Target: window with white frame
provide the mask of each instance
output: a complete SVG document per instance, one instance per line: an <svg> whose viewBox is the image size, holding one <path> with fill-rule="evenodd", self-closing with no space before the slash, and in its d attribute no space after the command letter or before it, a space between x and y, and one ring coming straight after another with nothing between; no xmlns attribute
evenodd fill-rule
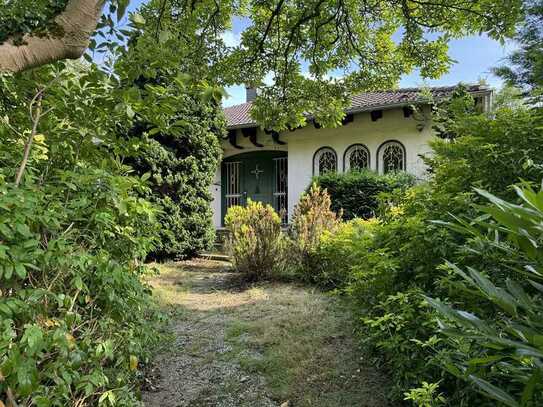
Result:
<svg viewBox="0 0 543 407"><path fill-rule="evenodd" d="M378 151L379 161L379 171L382 173L386 173L396 171L402 171L406 169L406 154L404 146L400 143L396 141L389 141L384 143L380 146Z"/></svg>
<svg viewBox="0 0 543 407"><path fill-rule="evenodd" d="M345 152L344 157L344 172L361 170L365 169L370 168L370 155L369 151L367 147L361 144L354 144L348 148Z"/></svg>
<svg viewBox="0 0 543 407"><path fill-rule="evenodd" d="M328 147L323 147L316 152L313 160L314 174L315 176L322 175L329 172L333 172L337 171L337 154L332 148Z"/></svg>

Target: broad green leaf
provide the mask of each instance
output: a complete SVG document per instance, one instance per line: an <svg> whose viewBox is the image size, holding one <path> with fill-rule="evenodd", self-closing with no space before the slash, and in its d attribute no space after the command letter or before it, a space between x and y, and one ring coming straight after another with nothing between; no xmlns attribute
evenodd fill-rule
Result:
<svg viewBox="0 0 543 407"><path fill-rule="evenodd" d="M21 263L17 263L14 268L16 274L19 278L24 279L26 276L27 275L25 266Z"/></svg>

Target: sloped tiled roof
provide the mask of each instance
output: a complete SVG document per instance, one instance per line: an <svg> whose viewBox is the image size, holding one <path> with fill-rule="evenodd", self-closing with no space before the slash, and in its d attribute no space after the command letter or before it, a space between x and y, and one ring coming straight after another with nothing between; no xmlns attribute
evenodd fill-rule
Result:
<svg viewBox="0 0 543 407"><path fill-rule="evenodd" d="M347 109L347 113L352 113L403 106L420 101L422 88L404 88L395 90L368 92L363 93L353 96L351 106ZM246 127L250 127L257 124L250 116L250 110L253 103L250 102L224 108L224 112L226 116L229 128ZM445 87L434 87L429 89L435 99L441 99L450 95L457 86L447 86ZM467 90L474 93L487 93L491 91L487 87L480 85L470 85Z"/></svg>
<svg viewBox="0 0 543 407"><path fill-rule="evenodd" d="M224 112L227 119L227 123L228 127L232 127L245 125L252 124L256 124L249 114L252 105L252 101L247 103L245 103L224 108Z"/></svg>

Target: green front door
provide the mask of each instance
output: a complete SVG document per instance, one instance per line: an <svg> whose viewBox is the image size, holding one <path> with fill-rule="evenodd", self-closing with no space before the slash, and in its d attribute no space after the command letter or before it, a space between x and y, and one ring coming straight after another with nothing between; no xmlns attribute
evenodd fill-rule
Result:
<svg viewBox="0 0 543 407"><path fill-rule="evenodd" d="M272 205L278 210L283 209L286 202L286 160L287 152L263 151L240 154L226 159L222 163L222 197L223 219L228 208L235 205L245 205L249 199Z"/></svg>
<svg viewBox="0 0 543 407"><path fill-rule="evenodd" d="M244 162L242 176L243 191L246 199L250 199L254 201L258 201L267 204L273 205L273 159L266 154L261 153L256 156L248 157Z"/></svg>

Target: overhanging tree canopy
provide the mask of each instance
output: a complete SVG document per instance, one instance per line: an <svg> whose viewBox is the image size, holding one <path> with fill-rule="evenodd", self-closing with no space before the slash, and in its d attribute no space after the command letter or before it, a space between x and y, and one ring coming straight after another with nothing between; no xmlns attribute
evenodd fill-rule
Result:
<svg viewBox="0 0 543 407"><path fill-rule="evenodd" d="M142 12L146 19L138 17L136 27L143 28L146 36L154 35L156 42L178 52L194 66L205 66L220 84L248 83L262 87L262 91L253 110L253 115L263 126L280 130L305 124L304 112L311 111L323 126L333 126L339 123L351 92L393 86L402 75L418 67L424 77L437 77L447 70L452 61L447 54L447 42L452 38L485 32L492 38L501 39L512 35L521 14L522 0L189 0L150 0ZM31 0L15 0L4 6L3 19L9 23L0 35L0 70L16 72L58 59L76 57L82 53L95 27L107 29L114 35L115 20L124 14L129 0L41 0L38 6ZM239 46L227 47L221 36L230 28L234 17L240 18L245 26ZM20 11L40 7L41 13L20 16Z"/></svg>

